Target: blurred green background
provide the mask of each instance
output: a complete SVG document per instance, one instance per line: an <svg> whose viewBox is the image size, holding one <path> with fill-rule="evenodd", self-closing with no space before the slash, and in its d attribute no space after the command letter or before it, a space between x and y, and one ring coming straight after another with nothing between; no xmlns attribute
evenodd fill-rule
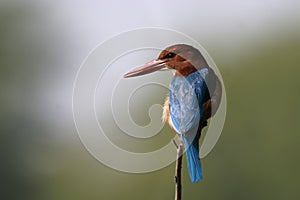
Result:
<svg viewBox="0 0 300 200"><path fill-rule="evenodd" d="M182 2L166 1L162 3L158 1L120 2L111 1L107 3L94 1L30 1L0 1L0 8L0 85L1 91L0 106L1 110L0 143L1 150L0 179L0 191L1 199L142 199L173 199L174 191L174 164L156 172L145 174L127 174L110 169L93 158L84 148L77 135L72 117L71 101L73 80L82 61L93 47L105 39L122 31L144 26L158 26L179 30L193 37L205 47L218 66L223 76L227 94L227 116L222 135L212 152L203 160L204 180L197 184L193 184L189 181L184 161L183 174L183 199L279 199L300 199L299 180L300 159L299 154L300 138L299 134L300 128L299 118L300 110L300 42L299 3L295 1L223 1L188 1Z"/></svg>

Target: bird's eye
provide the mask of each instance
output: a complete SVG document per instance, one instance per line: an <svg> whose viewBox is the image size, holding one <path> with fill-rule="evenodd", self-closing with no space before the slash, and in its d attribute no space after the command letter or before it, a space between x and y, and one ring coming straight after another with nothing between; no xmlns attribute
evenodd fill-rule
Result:
<svg viewBox="0 0 300 200"><path fill-rule="evenodd" d="M164 56L165 60L167 58L173 58L176 54L172 52L170 52Z"/></svg>

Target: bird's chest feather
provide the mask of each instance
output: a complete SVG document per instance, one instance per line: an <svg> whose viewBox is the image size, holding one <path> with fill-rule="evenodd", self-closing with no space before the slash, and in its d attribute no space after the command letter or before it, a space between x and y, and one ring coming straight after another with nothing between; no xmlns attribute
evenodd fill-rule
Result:
<svg viewBox="0 0 300 200"><path fill-rule="evenodd" d="M205 68L192 73L187 76L175 76L172 81L169 88L169 93L170 115L170 120L175 131L180 134L182 133L186 133L193 127L198 124L203 114L203 109L202 105L203 103L203 99L206 88L205 80L209 69Z"/></svg>

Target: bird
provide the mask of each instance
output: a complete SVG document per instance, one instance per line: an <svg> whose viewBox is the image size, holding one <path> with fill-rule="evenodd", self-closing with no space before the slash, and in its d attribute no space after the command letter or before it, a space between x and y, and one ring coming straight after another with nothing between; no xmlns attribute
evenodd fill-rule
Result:
<svg viewBox="0 0 300 200"><path fill-rule="evenodd" d="M201 136L202 129L207 125L207 120L215 114L220 104L222 93L222 86L220 80L217 76L212 68L208 64L206 60L199 50L188 44L174 44L162 50L157 58L142 65L124 74L124 78L134 77L144 75L165 69L174 70L174 74L170 84L168 93L164 104L162 120L168 123L171 129L175 132L179 139L180 143L185 148L187 164L189 176L192 182L197 182L202 179L202 169L199 154L199 140Z"/></svg>

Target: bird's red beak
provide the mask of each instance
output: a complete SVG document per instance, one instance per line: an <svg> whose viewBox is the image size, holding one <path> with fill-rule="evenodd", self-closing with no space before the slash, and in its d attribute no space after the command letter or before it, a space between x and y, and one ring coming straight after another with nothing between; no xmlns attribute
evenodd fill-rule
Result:
<svg viewBox="0 0 300 200"><path fill-rule="evenodd" d="M167 61L159 60L153 60L149 62L148 62L143 65L132 70L125 74L124 73L124 78L132 77L137 76L138 76L154 72L155 71L159 70L165 67L165 62Z"/></svg>

